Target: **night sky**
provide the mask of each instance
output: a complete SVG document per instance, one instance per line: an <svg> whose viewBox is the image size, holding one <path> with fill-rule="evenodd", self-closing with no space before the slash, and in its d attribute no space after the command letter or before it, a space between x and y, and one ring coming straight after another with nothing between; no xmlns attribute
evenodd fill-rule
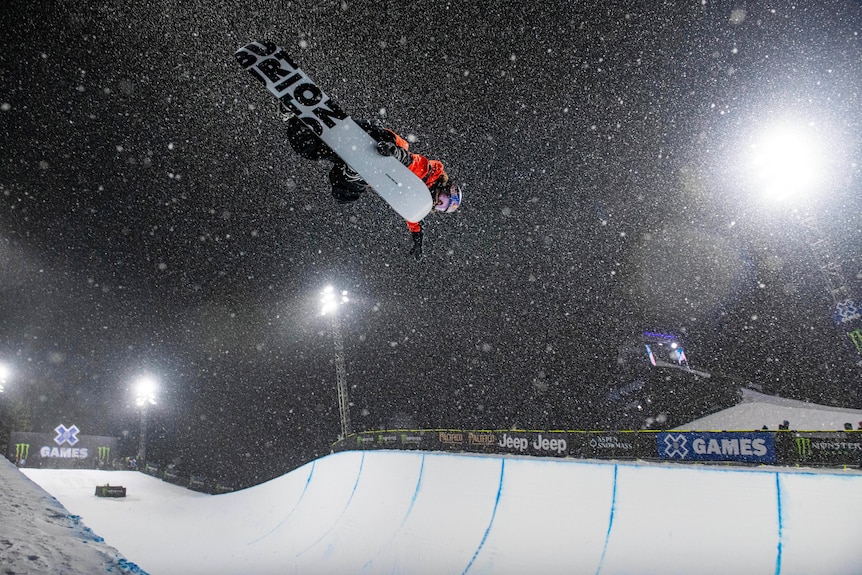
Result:
<svg viewBox="0 0 862 575"><path fill-rule="evenodd" d="M640 428L660 410L674 426L733 401L726 389L743 383L787 397L859 408L860 375L831 318L832 302L797 219L802 212L815 217L852 293L862 295L862 147L862 8L858 2L575 2L239 1L77 2L10 0L0 11L0 358L14 370L0 399L5 415L26 413L35 432L75 423L85 434L121 436L133 454L139 430L132 387L142 373L160 380L159 404L150 413L149 460L241 485L263 481L326 453L339 432L333 346L328 319L320 316L319 293L328 282L351 293L341 317L354 430L400 426L494 428ZM233 51L254 39L275 39L349 114L382 120L465 183L465 201L457 214L426 217L425 259L409 259L410 237L403 220L373 193L351 205L336 205L328 193L327 164L302 160L288 147L270 95L233 61ZM751 166L757 136L777 125L794 125L824 150L807 201L766 202ZM683 339L691 366L716 374L709 380L650 372L634 401L654 402L642 411L609 398L609 390L640 377L633 354L644 330L673 332Z"/></svg>

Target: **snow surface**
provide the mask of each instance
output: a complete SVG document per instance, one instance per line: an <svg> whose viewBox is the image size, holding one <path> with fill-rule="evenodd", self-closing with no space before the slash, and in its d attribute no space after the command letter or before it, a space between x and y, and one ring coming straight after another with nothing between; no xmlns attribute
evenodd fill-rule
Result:
<svg viewBox="0 0 862 575"><path fill-rule="evenodd" d="M7 575L20 575L33 573L63 575L110 573L141 573L137 566L129 562L82 523L80 517L70 514L58 501L21 474L13 464L4 458L0 458L0 573Z"/></svg>
<svg viewBox="0 0 862 575"><path fill-rule="evenodd" d="M862 573L862 474L852 472L716 467L698 465L623 463L412 452L337 452L261 485L225 495L202 495L136 472L81 470L22 470L109 543L152 575L203 573L307 574L360 573L540 573L785 574L821 572ZM128 487L126 499L95 498L94 487L108 483ZM70 531L65 548L73 547L82 534ZM3 509L3 525L17 515L14 509ZM56 546L55 537L47 533L39 546ZM76 573L100 573L85 563ZM7 465L0 468L5 475L16 472Z"/></svg>
<svg viewBox="0 0 862 575"><path fill-rule="evenodd" d="M811 431L839 431L844 429L845 423L850 423L855 429L862 421L862 410L834 407L766 395L747 389L743 389L743 397L741 402L735 406L688 423L675 429L682 430L759 430L765 425L771 430L778 430L783 421L788 421L792 430Z"/></svg>
<svg viewBox="0 0 862 575"><path fill-rule="evenodd" d="M862 573L862 555L856 547L862 536L862 474L851 472L585 461L411 452L338 452L263 484L233 493L214 496L194 492L133 471L17 469L5 459L0 466L0 565L3 573L56 573L70 575L107 573L194 574L255 573L691 573L852 573ZM861 412L771 397L746 391L742 404L684 426L689 429L756 429L765 424L773 428L787 418L793 427L821 430L841 429L845 421L855 421ZM95 498L96 485L125 485L129 495L123 499Z"/></svg>

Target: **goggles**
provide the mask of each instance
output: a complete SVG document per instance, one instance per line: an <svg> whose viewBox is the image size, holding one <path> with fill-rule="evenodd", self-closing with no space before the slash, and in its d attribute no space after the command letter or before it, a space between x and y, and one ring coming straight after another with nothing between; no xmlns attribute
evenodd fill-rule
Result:
<svg viewBox="0 0 862 575"><path fill-rule="evenodd" d="M461 202L462 196L462 191L460 185L453 183L437 194L435 200L434 210L441 212L450 213L456 211Z"/></svg>

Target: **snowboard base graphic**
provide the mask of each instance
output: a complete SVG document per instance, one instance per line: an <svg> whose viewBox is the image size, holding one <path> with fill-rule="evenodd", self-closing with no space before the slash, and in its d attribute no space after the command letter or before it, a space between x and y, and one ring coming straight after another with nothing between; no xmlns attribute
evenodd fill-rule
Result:
<svg viewBox="0 0 862 575"><path fill-rule="evenodd" d="M267 90L292 111L334 152L355 171L404 219L411 222L419 222L431 211L433 204L431 196L422 180L393 157L381 156L376 149L376 141L364 131L321 90L305 72L300 69L285 51L274 43L266 41L255 41L239 49L234 55L240 65L266 86Z"/></svg>

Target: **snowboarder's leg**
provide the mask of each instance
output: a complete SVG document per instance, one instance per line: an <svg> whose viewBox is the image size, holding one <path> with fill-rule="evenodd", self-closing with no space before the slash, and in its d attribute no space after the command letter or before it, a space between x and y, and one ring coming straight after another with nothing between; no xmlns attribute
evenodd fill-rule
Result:
<svg viewBox="0 0 862 575"><path fill-rule="evenodd" d="M322 142L313 131L294 115L285 121L288 128L287 140L296 153L302 157L311 160L323 160L338 161L339 159L326 144Z"/></svg>
<svg viewBox="0 0 862 575"><path fill-rule="evenodd" d="M349 203L358 200L361 195L366 191L368 184L355 172L342 162L337 162L329 172L329 179L332 187L330 191L338 204Z"/></svg>
<svg viewBox="0 0 862 575"><path fill-rule="evenodd" d="M360 127L364 131L370 135L377 142L385 141L395 143L397 138L393 132L385 128L380 120L376 119L371 120L359 119L358 118L354 120Z"/></svg>

